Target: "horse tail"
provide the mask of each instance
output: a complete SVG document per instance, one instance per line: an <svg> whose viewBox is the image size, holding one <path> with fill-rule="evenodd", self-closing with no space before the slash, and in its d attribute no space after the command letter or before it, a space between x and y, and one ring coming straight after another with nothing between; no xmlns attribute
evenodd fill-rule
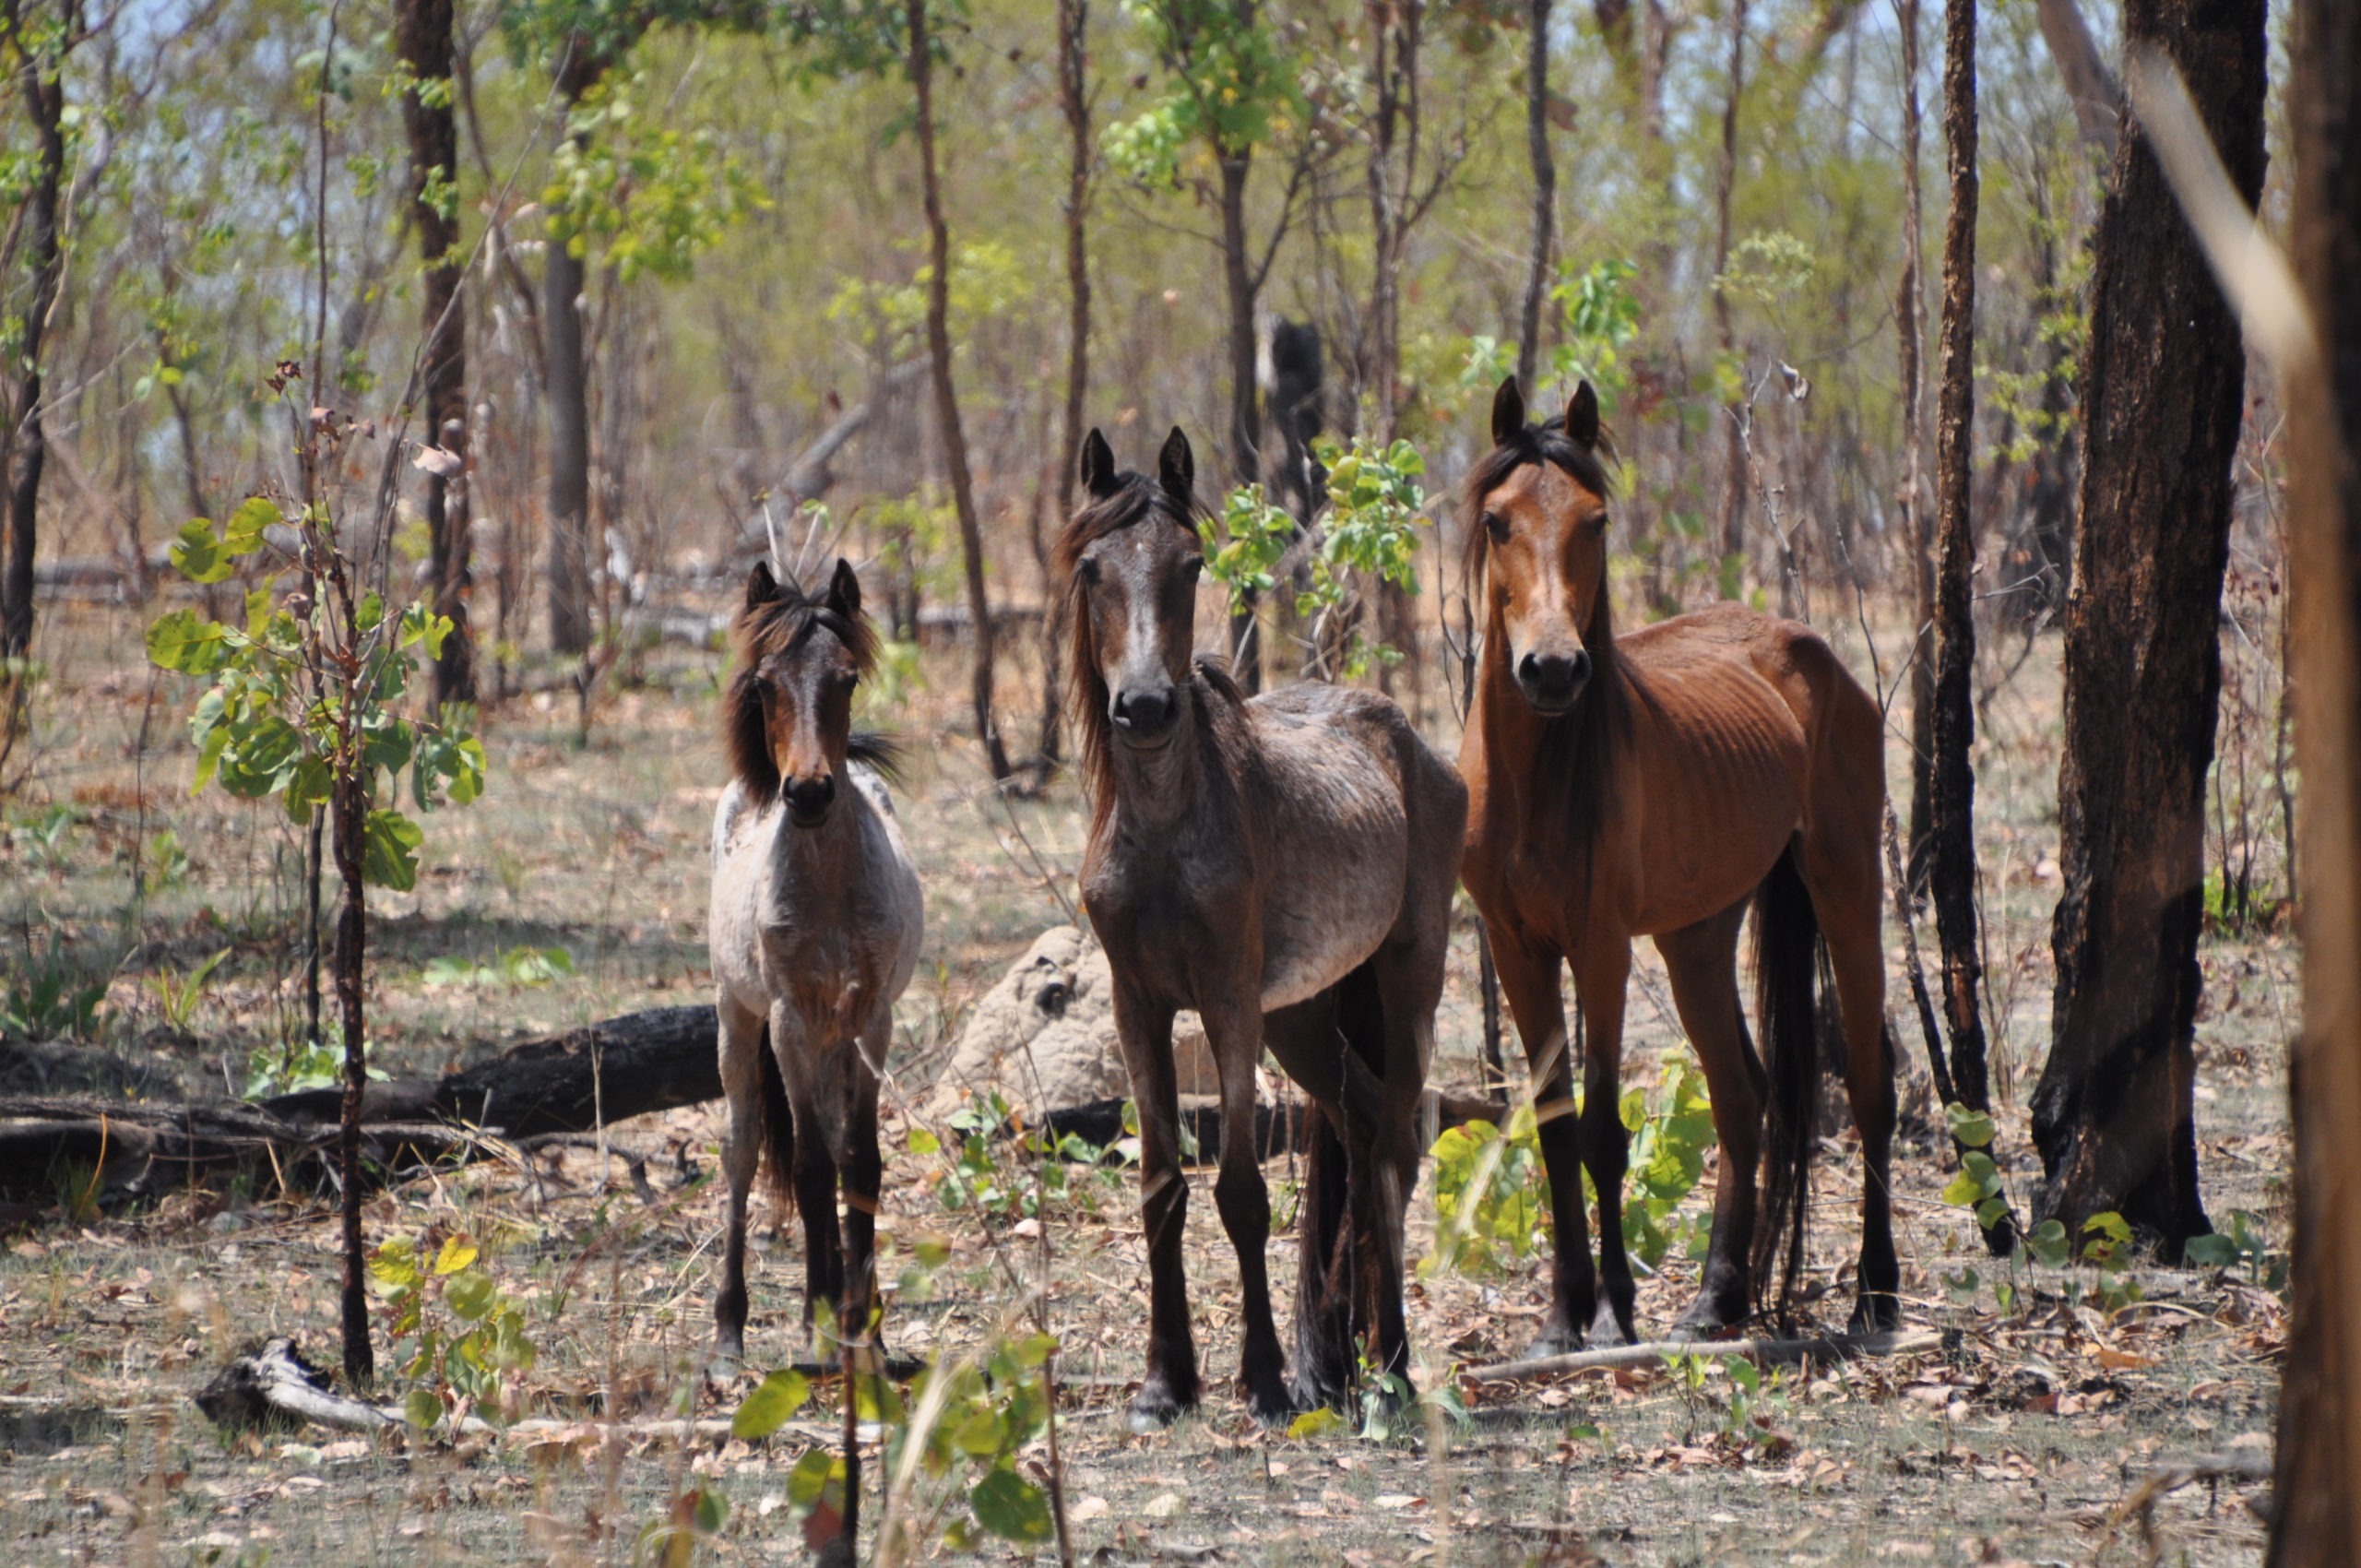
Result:
<svg viewBox="0 0 2361 1568"><path fill-rule="evenodd" d="M1812 900L1798 866L1793 839L1757 889L1753 936L1759 1027L1763 1040L1762 1060L1768 1088L1762 1160L1762 1197L1750 1260L1756 1312L1768 1308L1783 1324L1790 1319L1804 1251L1819 1085L1816 980L1828 960Z"/></svg>
<svg viewBox="0 0 2361 1568"><path fill-rule="evenodd" d="M791 1211L794 1202L795 1132L791 1109L766 1020L761 1029L757 1044L759 1087L758 1104L765 1182L775 1200Z"/></svg>

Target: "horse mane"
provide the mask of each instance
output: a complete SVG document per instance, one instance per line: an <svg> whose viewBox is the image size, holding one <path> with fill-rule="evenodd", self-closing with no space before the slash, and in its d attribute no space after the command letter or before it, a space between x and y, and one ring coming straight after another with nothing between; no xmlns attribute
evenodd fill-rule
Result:
<svg viewBox="0 0 2361 1568"><path fill-rule="evenodd" d="M737 670L725 689L722 709L723 738L732 777L758 802L776 797L781 784L764 715L757 671L765 659L792 652L816 631L829 632L852 655L858 674L865 677L873 671L878 652L877 636L865 614L847 615L827 601L813 598L789 581L777 586L776 598L742 608L731 625ZM854 730L848 747L848 757L870 764L890 780L899 781L901 756L897 742L876 731Z"/></svg>
<svg viewBox="0 0 2361 1568"><path fill-rule="evenodd" d="M1594 849L1609 803L1617 751L1629 731L1631 702L1640 693L1634 674L1616 656L1608 582L1603 576L1582 636L1595 673L1570 712L1546 720L1533 771L1536 780L1560 780L1564 792L1561 811L1541 814L1537 837L1571 855L1583 885L1588 885ZM1482 522L1483 500L1521 467L1548 462L1604 500L1613 493L1606 459L1614 456L1614 446L1603 430L1595 447L1585 447L1568 436L1560 422L1527 425L1478 461L1465 481L1462 508L1464 590L1473 603L1488 564L1490 531ZM1505 645L1487 630L1484 659L1506 658Z"/></svg>
<svg viewBox="0 0 2361 1568"><path fill-rule="evenodd" d="M1116 787L1109 742L1109 694L1102 672L1094 628L1083 600L1083 588L1077 568L1083 553L1097 540L1142 523L1157 519L1197 539L1193 517L1157 481L1133 470L1118 474L1110 490L1076 509L1054 542L1051 557L1067 636L1068 707L1080 740L1080 762L1092 803L1092 832L1094 837L1112 812ZM1231 707L1242 706L1246 697L1224 662L1213 656L1201 654L1192 658L1192 684Z"/></svg>

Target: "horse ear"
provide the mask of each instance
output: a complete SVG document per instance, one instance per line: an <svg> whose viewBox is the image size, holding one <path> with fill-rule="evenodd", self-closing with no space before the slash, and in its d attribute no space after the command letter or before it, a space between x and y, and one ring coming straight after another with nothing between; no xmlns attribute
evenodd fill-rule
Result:
<svg viewBox="0 0 2361 1568"><path fill-rule="evenodd" d="M1595 449L1599 437L1599 410L1596 393L1589 381L1584 380L1579 385L1565 411L1563 423L1567 437L1585 450Z"/></svg>
<svg viewBox="0 0 2361 1568"><path fill-rule="evenodd" d="M1159 453L1159 480L1165 491L1185 512L1193 506L1193 458L1190 444L1181 430L1176 425L1169 434Z"/></svg>
<svg viewBox="0 0 2361 1568"><path fill-rule="evenodd" d="M780 598L778 588L767 560L756 561L749 574L746 584L745 609L751 611Z"/></svg>
<svg viewBox="0 0 2361 1568"><path fill-rule="evenodd" d="M1094 426L1084 441L1080 456L1080 476L1087 493L1094 500L1104 499L1119 488L1113 455L1101 432Z"/></svg>
<svg viewBox="0 0 2361 1568"><path fill-rule="evenodd" d="M1512 375L1503 380L1496 393L1491 414L1491 432L1496 446L1507 445L1526 428L1525 410L1517 378Z"/></svg>
<svg viewBox="0 0 2361 1568"><path fill-rule="evenodd" d="M860 613L861 591L857 573L849 562L840 557L837 561L830 587L828 600L829 606L848 620L857 619Z"/></svg>

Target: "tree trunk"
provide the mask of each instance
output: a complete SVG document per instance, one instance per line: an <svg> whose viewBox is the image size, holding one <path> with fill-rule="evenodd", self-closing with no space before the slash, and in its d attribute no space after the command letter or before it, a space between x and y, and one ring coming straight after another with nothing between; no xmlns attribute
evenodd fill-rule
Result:
<svg viewBox="0 0 2361 1568"><path fill-rule="evenodd" d="M422 271L420 371L423 439L464 464L467 448L466 335L456 189L458 173L458 137L453 103L453 0L398 0L396 18L397 48L413 83L403 94L402 106L409 147L411 217L419 240ZM433 667L433 697L435 704L475 700L473 645L467 603L469 582L469 504L464 468L447 474L439 461L426 471L425 515L429 534L429 590L434 610L454 622ZM439 84L439 102L429 102L426 89Z"/></svg>
<svg viewBox="0 0 2361 1568"><path fill-rule="evenodd" d="M950 251L939 179L931 92L931 47L926 0L908 0L909 65L916 99L916 125L920 154L925 215L929 232L931 267L926 303L928 342L936 411L962 541L967 594L975 643L971 686L973 716L994 781L1008 778L1011 769L993 716L994 651L981 535L954 380L947 316Z"/></svg>
<svg viewBox="0 0 2361 1568"><path fill-rule="evenodd" d="M1261 478L1259 453L1260 418L1256 375L1257 348L1254 319L1255 291L1248 258L1245 195L1253 150L1250 145L1222 151L1219 157L1222 261L1228 306L1231 386L1230 428L1234 484L1252 484ZM1259 692L1263 681L1255 592L1249 588L1241 593L1241 607L1232 614L1230 641L1236 678L1249 694Z"/></svg>
<svg viewBox="0 0 2361 1568"><path fill-rule="evenodd" d="M62 270L60 206L65 172L63 53L79 24L79 0L65 0L56 22L64 36L52 45L27 39L21 0L0 3L0 42L16 57L33 141L32 167L22 216L31 291L24 304L17 358L21 370L10 445L4 566L0 566L0 658L22 657L30 649L34 623L34 573L40 491L47 455L42 402L44 389L42 356L45 334L58 298Z"/></svg>
<svg viewBox="0 0 2361 1568"><path fill-rule="evenodd" d="M2304 821L2302 911L2304 1028L2292 1043L2291 1086L2296 1206L2293 1324L2283 1372L2270 1568L2343 1568L2361 1550L2361 304L2352 288L2361 270L2361 12L2345 0L2297 0L2290 28L2294 75L2286 103L2294 153L2292 235L2296 265L2319 339L2316 361L2287 378L2295 607Z"/></svg>
<svg viewBox="0 0 2361 1568"><path fill-rule="evenodd" d="M1555 167L1548 134L1548 29L1552 0L1529 0L1527 23L1526 137L1528 157L1533 175L1532 235L1521 311L1517 374L1526 397L1536 397L1542 303L1546 297L1554 230ZM1629 55L1629 9L1617 11L1622 44L1618 56ZM1618 30L1608 29L1608 5L1600 4L1602 27L1613 41Z"/></svg>
<svg viewBox="0 0 2361 1568"><path fill-rule="evenodd" d="M1915 610L1909 671L1912 702L1908 885L1915 892L1926 886L1926 856L1932 822L1933 726L1936 651L1934 640L1934 553L1928 521L1924 469L1921 147L1922 117L1919 95L1919 0L1897 0L1904 77L1904 267L1895 299L1904 449L1904 476L1900 499Z"/></svg>
<svg viewBox="0 0 2361 1568"><path fill-rule="evenodd" d="M1979 200L1975 60L1975 0L1947 0L1944 112L1950 196L1944 250L1936 469L1936 505L1940 564L1935 621L1937 661L1933 710L1930 882L1940 953L1951 1074L1962 1102L1977 1111L1990 1109L1985 1039L1979 1004L1981 971L1974 836L1973 709L1971 684L1975 648L1973 609L1974 532L1971 513L1975 225Z"/></svg>
<svg viewBox="0 0 2361 1568"><path fill-rule="evenodd" d="M339 1152L341 1235L343 1256L341 1307L344 1375L350 1387L367 1387L374 1380L374 1360L369 1329L362 1210L365 1195L362 1160L362 1110L366 1088L364 962L366 935L363 840L367 811L365 778L353 768L360 759L354 755L334 786L330 809L334 816L334 856L344 893L336 934L333 976L343 1023L344 1073Z"/></svg>
<svg viewBox="0 0 2361 1568"><path fill-rule="evenodd" d="M1089 381L1090 288L1086 232L1094 155L1087 87L1087 0L1058 0L1058 66L1061 108L1069 131L1069 164L1065 218L1069 355L1055 493L1060 525L1071 515ZM1057 764L1061 744L1062 600L1057 585L1047 584L1042 633L1043 699L1037 766L1039 784L1045 784Z"/></svg>
<svg viewBox="0 0 2361 1568"><path fill-rule="evenodd" d="M2063 754L2058 788L2064 888L2054 920L2053 1047L2033 1102L2033 1130L2047 1173L2035 1212L2077 1228L2092 1213L2117 1211L2176 1258L2185 1239L2210 1229L2200 1200L2193 1116L2193 1026L2201 979L2195 954L2202 919L2203 790L2213 746L2220 668L2217 631L2244 388L2242 336L2142 135L2128 125L2098 225L2084 389L2076 579L2067 615ZM2180 70L2235 187L2251 206L2263 173L2264 0L2130 0L2123 12L2126 51L2160 47Z"/></svg>
<svg viewBox="0 0 2361 1568"><path fill-rule="evenodd" d="M1738 130L1744 79L1744 43L1748 0L1728 0L1727 91L1721 125L1721 146L1715 190L1717 220L1714 267L1716 279L1726 270L1732 244L1732 210L1737 166ZM1724 559L1743 555L1746 479L1746 454L1740 408L1727 409L1726 460L1718 530ZM1717 286L1713 291L1719 351L1726 360L1736 356L1736 344L1727 292Z"/></svg>
<svg viewBox="0 0 2361 1568"><path fill-rule="evenodd" d="M579 655L589 649L592 629L588 539L590 449L587 357L580 304L587 284L586 258L575 251L579 235L564 244L552 236L545 254L543 319L545 353L544 379L550 412L550 469L548 485L550 624L552 649L560 654ZM570 120L581 99L604 75L605 64L577 34L559 72L557 85L563 113Z"/></svg>

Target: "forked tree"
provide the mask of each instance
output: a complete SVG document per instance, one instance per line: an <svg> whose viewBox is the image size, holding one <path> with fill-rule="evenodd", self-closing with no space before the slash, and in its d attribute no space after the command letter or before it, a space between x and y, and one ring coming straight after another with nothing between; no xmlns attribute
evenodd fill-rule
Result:
<svg viewBox="0 0 2361 1568"><path fill-rule="evenodd" d="M2272 1568L2329 1568L2352 1562L2361 1551L2361 304L2352 282L2361 272L2361 10L2343 0L2298 0L2292 23L2294 75L2287 103L2296 160L2292 230L2296 264L2318 339L2312 359L2288 380L2298 682L2305 695L2297 739L2305 789L2301 919L2304 947L2304 1029L2293 1045L2296 1209L2293 1333L2285 1360L2269 1559Z"/></svg>
<svg viewBox="0 0 2361 1568"><path fill-rule="evenodd" d="M2203 802L2221 677L2218 622L2246 384L2242 332L2134 114L2128 114L2098 225L2082 401L2084 434L2074 589L2067 611L2063 753L2058 789L2064 886L2052 928L2057 973L2051 1050L2033 1101L2033 1133L2046 1170L2034 1214L2077 1229L2093 1215L2114 1210L2177 1258L2186 1239L2210 1230L2199 1193L2193 1108L2194 1021L2201 979L2195 954L2203 917ZM2250 207L2260 193L2264 164L2265 0L2128 0L2122 20L2127 52L2157 51L2179 71L2234 187Z"/></svg>

